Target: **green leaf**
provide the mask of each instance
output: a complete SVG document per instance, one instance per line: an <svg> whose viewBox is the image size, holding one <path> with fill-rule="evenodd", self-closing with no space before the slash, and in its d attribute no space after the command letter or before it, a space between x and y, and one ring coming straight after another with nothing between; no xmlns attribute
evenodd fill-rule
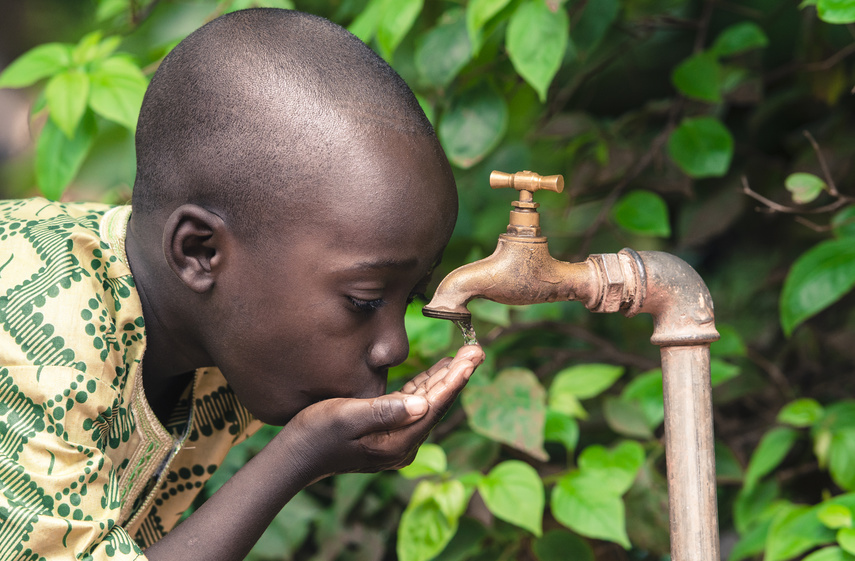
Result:
<svg viewBox="0 0 855 561"><path fill-rule="evenodd" d="M477 54L480 50L482 40L481 35L481 30L489 20L507 6L510 0L472 0L467 4L466 11L466 26L473 52Z"/></svg>
<svg viewBox="0 0 855 561"><path fill-rule="evenodd" d="M568 532L561 530L550 530L533 542L532 549L538 561L595 561L593 550L584 540Z"/></svg>
<svg viewBox="0 0 855 561"><path fill-rule="evenodd" d="M543 482L535 469L528 464L518 460L508 460L497 465L478 483L478 490L490 512L497 517L527 530L539 537L542 533L542 521L545 499Z"/></svg>
<svg viewBox="0 0 855 561"><path fill-rule="evenodd" d="M855 529L851 528L841 528L837 533L836 538L839 545L844 551L850 554L855 554Z"/></svg>
<svg viewBox="0 0 855 561"><path fill-rule="evenodd" d="M818 17L825 22L835 24L847 24L855 22L855 4L850 0L819 0L816 4Z"/></svg>
<svg viewBox="0 0 855 561"><path fill-rule="evenodd" d="M81 66L96 59L100 53L99 44L101 42L102 34L101 30L96 30L85 35L73 49L71 54L74 64Z"/></svg>
<svg viewBox="0 0 855 561"><path fill-rule="evenodd" d="M855 206L849 205L838 212L831 218L831 223L835 237L840 238L855 238Z"/></svg>
<svg viewBox="0 0 855 561"><path fill-rule="evenodd" d="M480 161L498 145L505 133L508 121L508 110L504 99L492 88L483 82L477 87L469 90L459 97L453 100L451 107L441 118L438 129L438 135L451 162L461 168L468 169Z"/></svg>
<svg viewBox="0 0 855 561"><path fill-rule="evenodd" d="M561 478L552 493L550 503L551 510L556 520L581 535L615 542L629 550L630 544L625 527L625 509L621 498L612 494L603 492L595 484L604 482L590 476L584 476L580 471L573 471Z"/></svg>
<svg viewBox="0 0 855 561"><path fill-rule="evenodd" d="M852 526L852 513L850 509L844 505L834 504L823 504L817 512L818 518L822 524L831 529L848 528Z"/></svg>
<svg viewBox="0 0 855 561"><path fill-rule="evenodd" d="M800 172L794 173L788 176L785 181L785 186L787 190L791 192L793 201L798 204L803 204L811 202L817 198L823 190L827 189L827 184L820 178L813 174Z"/></svg>
<svg viewBox="0 0 855 561"><path fill-rule="evenodd" d="M711 386L715 387L739 375L741 371L740 367L723 361L718 359L711 359L710 365L711 371Z"/></svg>
<svg viewBox="0 0 855 561"><path fill-rule="evenodd" d="M733 153L733 139L730 133L722 123L713 117L685 118L670 137L668 143L668 152L670 156L685 173L693 178L716 177L723 176L728 171Z"/></svg>
<svg viewBox="0 0 855 561"><path fill-rule="evenodd" d="M423 443L419 449L413 461L410 465L400 469L399 473L406 478L410 479L414 479L428 475L443 475L447 470L447 460L445 452L439 445L430 443Z"/></svg>
<svg viewBox="0 0 855 561"><path fill-rule="evenodd" d="M846 429L834 432L831 439L829 457L829 470L832 478L836 484L847 491L851 491L855 490L855 429Z"/></svg>
<svg viewBox="0 0 855 561"><path fill-rule="evenodd" d="M824 241L802 254L794 263L785 280L780 300L780 317L784 333L789 336L798 325L836 301L851 290L855 283L855 245L848 239Z"/></svg>
<svg viewBox="0 0 855 561"><path fill-rule="evenodd" d="M823 416L824 410L822 406L815 400L811 398L800 398L788 404L779 412L776 420L780 423L787 424L796 427L805 427L810 426L817 422Z"/></svg>
<svg viewBox="0 0 855 561"><path fill-rule="evenodd" d="M612 210L612 216L616 223L629 232L637 235L668 238L671 233L667 206L664 200L658 195L649 191L637 190L624 195L615 205Z"/></svg>
<svg viewBox="0 0 855 561"><path fill-rule="evenodd" d="M69 67L71 63L71 45L56 43L47 43L33 48L16 59L0 75L0 88L19 88L28 86L46 77L56 74Z"/></svg>
<svg viewBox="0 0 855 561"><path fill-rule="evenodd" d="M751 457L746 473L744 486L746 490L751 490L759 481L765 475L772 471L785 458L799 434L793 429L779 427L771 430L764 435Z"/></svg>
<svg viewBox="0 0 855 561"><path fill-rule="evenodd" d="M760 482L750 489L742 488L738 494L733 509L735 527L740 534L748 532L750 528L765 520L771 521L781 507L775 503L780 491L776 481L770 480Z"/></svg>
<svg viewBox="0 0 855 561"><path fill-rule="evenodd" d="M468 308L474 317L480 320L492 323L504 327L508 327L511 325L510 308L506 305L484 299L476 299L468 304Z"/></svg>
<svg viewBox="0 0 855 561"><path fill-rule="evenodd" d="M425 0L396 0L387 4L377 30L377 41L385 59L391 60L393 54L403 39L412 27L421 11Z"/></svg>
<svg viewBox="0 0 855 561"><path fill-rule="evenodd" d="M98 3L95 16L96 22L103 22L113 18L121 14L129 11L130 7L130 0L98 0Z"/></svg>
<svg viewBox="0 0 855 561"><path fill-rule="evenodd" d="M442 441L442 445L447 455L449 470L456 474L466 473L474 470L479 472L494 464L500 450L500 444L475 432L467 430L457 430Z"/></svg>
<svg viewBox="0 0 855 561"><path fill-rule="evenodd" d="M307 492L300 492L291 499L276 516L253 548L252 553L268 559L272 559L292 556L309 535L313 523L322 511L322 505Z"/></svg>
<svg viewBox="0 0 855 561"><path fill-rule="evenodd" d="M447 23L440 24L422 36L417 43L415 57L415 64L421 76L431 84L437 87L444 88L448 86L458 73L471 59L472 51L464 20L462 16Z"/></svg>
<svg viewBox="0 0 855 561"><path fill-rule="evenodd" d="M461 399L472 429L487 437L509 445L528 454L537 459L546 461L548 456L543 448L543 439L546 410L545 391L536 376L529 370L518 368L502 370L491 384L480 379L473 378L464 390Z"/></svg>
<svg viewBox="0 0 855 561"><path fill-rule="evenodd" d="M616 365L595 363L578 365L563 369L557 373L549 389L550 405L555 400L559 400L563 394L569 394L579 399L587 399L596 396L613 385L615 381L623 375L624 368Z"/></svg>
<svg viewBox="0 0 855 561"><path fill-rule="evenodd" d="M460 517L464 510L468 501L463 484L455 479L441 483L426 481L420 482L401 518L397 541L397 553L400 561L428 561L442 551L449 542L456 531Z"/></svg>
<svg viewBox="0 0 855 561"><path fill-rule="evenodd" d="M661 369L655 369L641 374L634 378L625 386L621 395L621 400L638 403L646 420L647 425L651 430L657 427L664 421L664 405L662 373Z"/></svg>
<svg viewBox="0 0 855 561"><path fill-rule="evenodd" d="M716 440L714 445L715 463L717 477L724 480L728 479L734 481L742 481L744 475L742 466L735 456L731 449L721 441Z"/></svg>
<svg viewBox="0 0 855 561"><path fill-rule="evenodd" d="M36 154L36 176L40 191L47 198L53 200L59 200L67 185L73 180L92 144L96 129L94 118L91 113L86 113L83 118L73 137L69 139L49 118L45 123L37 143Z"/></svg>
<svg viewBox="0 0 855 561"><path fill-rule="evenodd" d="M46 85L45 93L48 106L50 110L50 117L66 135L70 140L74 135L77 127L86 109L90 85L89 76L77 70L68 70L55 75Z"/></svg>
<svg viewBox="0 0 855 561"><path fill-rule="evenodd" d="M113 53L121 43L123 37L117 36L110 36L102 40L97 46L95 56L95 60L100 59L104 59Z"/></svg>
<svg viewBox="0 0 855 561"><path fill-rule="evenodd" d="M94 111L103 117L124 126L134 132L147 85L146 79L142 72L133 62L121 57L114 57L104 61L98 65L91 75L91 86L89 104Z"/></svg>
<svg viewBox="0 0 855 561"><path fill-rule="evenodd" d="M557 411L547 408L544 430L544 440L550 442L558 442L564 445L568 452L572 452L575 448L578 442L579 434L579 426L577 422L573 417Z"/></svg>
<svg viewBox="0 0 855 561"><path fill-rule="evenodd" d="M831 542L834 537L833 531L825 527L817 518L817 507L795 507L776 516L769 530L766 542L766 552L763 561L783 561L799 555L818 545Z"/></svg>
<svg viewBox="0 0 855 561"><path fill-rule="evenodd" d="M712 343L710 348L712 357L744 357L747 353L747 348L741 336L736 329L727 324L721 324L717 323L716 328L720 335L720 339Z"/></svg>
<svg viewBox="0 0 855 561"><path fill-rule="evenodd" d="M833 434L831 431L823 429L815 432L813 435L814 444L813 448L814 454L817 458L818 464L821 469L824 469L828 466L830 453L831 443Z"/></svg>
<svg viewBox="0 0 855 561"><path fill-rule="evenodd" d="M350 32L361 40L366 43L370 42L374 37L376 33L385 12L387 5L393 0L370 0L369 2L359 14L359 15L347 28Z"/></svg>
<svg viewBox="0 0 855 561"><path fill-rule="evenodd" d="M407 308L405 315L405 326L410 342L412 352L419 356L426 357L433 357L437 351L448 349L452 342L454 327L450 321L438 321L424 316L421 311L423 306L417 302L413 302Z"/></svg>
<svg viewBox="0 0 855 561"><path fill-rule="evenodd" d="M484 547L483 541L487 535L487 531L482 523L470 517L465 516L461 517L458 529L454 536L438 557L435 557L435 561L467 561L474 558Z"/></svg>
<svg viewBox="0 0 855 561"><path fill-rule="evenodd" d="M574 418L583 420L588 418L588 413L575 395L565 392L560 392L553 395L550 393L549 402L549 408L561 414Z"/></svg>
<svg viewBox="0 0 855 561"><path fill-rule="evenodd" d="M826 428L836 432L840 430L855 429L855 400L845 399L829 404L825 409L825 414L817 427Z"/></svg>
<svg viewBox="0 0 855 561"><path fill-rule="evenodd" d="M722 99L721 93L722 85L722 70L715 55L711 53L706 52L693 55L678 65L672 73L672 82L679 91L690 98L713 103L719 103Z"/></svg>
<svg viewBox="0 0 855 561"><path fill-rule="evenodd" d="M738 561L761 554L765 548L765 543L772 521L771 519L752 526L746 531L740 533L740 538L731 551L728 561Z"/></svg>
<svg viewBox="0 0 855 561"><path fill-rule="evenodd" d="M814 552L805 557L802 561L855 561L855 556L852 555L846 552L838 546L830 546Z"/></svg>
<svg viewBox="0 0 855 561"><path fill-rule="evenodd" d="M578 459L579 469L585 477L592 477L603 482L597 487L600 492L613 494L620 496L630 488L638 473L644 461L644 451L641 445L636 441L624 440L611 450L599 445L591 445L584 449Z"/></svg>
<svg viewBox="0 0 855 561"><path fill-rule="evenodd" d="M357 504L358 504L365 494L366 489L373 481L379 477L379 473L368 474L366 473L346 473L337 475L333 477L334 490L334 498L332 509L337 520L344 520Z"/></svg>
<svg viewBox="0 0 855 561"><path fill-rule="evenodd" d="M639 402L607 396L604 402L603 412L609 428L622 435L637 438L648 439L654 436L644 411Z"/></svg>
<svg viewBox="0 0 855 561"><path fill-rule="evenodd" d="M565 10L552 11L543 0L532 0L519 6L510 19L506 33L506 47L513 66L522 77L535 89L542 104L546 100L548 88L561 65L568 42L569 19Z"/></svg>
<svg viewBox="0 0 855 561"><path fill-rule="evenodd" d="M573 43L579 51L590 53L594 51L600 43L611 25L617 18L620 8L620 0L598 0L594 2L589 2L585 4L580 18L574 24L572 30Z"/></svg>
<svg viewBox="0 0 855 561"><path fill-rule="evenodd" d="M764 47L768 45L768 38L761 28L755 23L748 21L745 21L732 25L721 32L718 36L710 49L711 54L722 57L733 55L745 52L751 50Z"/></svg>

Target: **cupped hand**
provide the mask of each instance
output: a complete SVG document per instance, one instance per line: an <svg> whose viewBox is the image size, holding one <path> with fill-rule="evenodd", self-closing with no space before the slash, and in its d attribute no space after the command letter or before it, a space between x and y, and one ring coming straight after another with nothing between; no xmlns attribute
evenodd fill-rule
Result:
<svg viewBox="0 0 855 561"><path fill-rule="evenodd" d="M337 473L352 472L370 472L403 467L411 462L419 446L427 437L430 431L447 411L485 355L480 346L468 345L459 349L455 357L442 359L426 371L416 376L399 391L369 399L336 398L317 403L301 411L286 428L297 431L306 447L307 458L317 479Z"/></svg>

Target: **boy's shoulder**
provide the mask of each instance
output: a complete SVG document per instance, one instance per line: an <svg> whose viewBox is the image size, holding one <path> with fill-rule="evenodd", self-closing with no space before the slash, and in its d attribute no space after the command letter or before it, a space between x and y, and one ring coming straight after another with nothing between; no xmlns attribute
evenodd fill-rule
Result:
<svg viewBox="0 0 855 561"><path fill-rule="evenodd" d="M118 248L111 247L108 218L123 208L94 203L58 203L40 199L0 201L0 242L4 250L0 255L0 344L5 364L67 366L84 371L109 361L108 356L121 357L120 363L127 365L140 358L132 355L142 353L144 325L141 307L130 270L124 260L124 234L116 235Z"/></svg>

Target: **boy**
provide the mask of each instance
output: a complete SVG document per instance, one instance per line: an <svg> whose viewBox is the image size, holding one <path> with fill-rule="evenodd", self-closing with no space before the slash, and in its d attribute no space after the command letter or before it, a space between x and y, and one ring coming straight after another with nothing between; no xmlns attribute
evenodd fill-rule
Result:
<svg viewBox="0 0 855 561"><path fill-rule="evenodd" d="M242 559L286 501L307 484L334 473L379 470L405 465L484 357L479 347L468 347L416 377L400 391L384 396L387 370L409 354L403 317L411 296L423 288L450 235L456 216L456 193L451 171L431 127L405 83L361 42L327 20L284 10L248 10L218 18L184 40L163 62L146 93L137 131L137 175L131 209L30 200L0 203L0 486L0 558ZM260 422L285 425L275 438L208 501L170 532L230 447L255 430Z"/></svg>

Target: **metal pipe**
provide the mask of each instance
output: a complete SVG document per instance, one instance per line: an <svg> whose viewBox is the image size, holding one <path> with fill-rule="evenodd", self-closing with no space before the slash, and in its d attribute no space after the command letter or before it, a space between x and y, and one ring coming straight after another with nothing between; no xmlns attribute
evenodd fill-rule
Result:
<svg viewBox="0 0 855 561"><path fill-rule="evenodd" d="M709 376L710 361L709 344L687 346L661 346L665 410L665 439L668 483L671 556L674 561L720 561L717 515L715 468L710 381Z"/></svg>
<svg viewBox="0 0 855 561"><path fill-rule="evenodd" d="M720 338L714 326L713 304L707 287L696 271L684 261L668 253L623 251L633 255L634 261L642 263L646 288L638 312L652 314L654 321L654 331L650 342L660 346L665 408L665 442L669 496L671 556L674 561L720 561L710 371L710 343Z"/></svg>
<svg viewBox="0 0 855 561"><path fill-rule="evenodd" d="M527 304L560 300L579 300L596 313L620 312L629 317L642 313L650 313L655 321L651 343L661 347L665 409L665 431L670 513L671 556L674 561L719 561L719 549L711 394L709 345L719 337L714 324L713 305L707 288L700 276L683 260L663 252L636 252L627 248L616 254L593 254L583 263L571 264L559 262L549 256L545 238L529 239L503 234L493 256L459 268L443 279L430 303L424 309L425 315L449 319L469 318L466 303L476 297L507 304Z"/></svg>

